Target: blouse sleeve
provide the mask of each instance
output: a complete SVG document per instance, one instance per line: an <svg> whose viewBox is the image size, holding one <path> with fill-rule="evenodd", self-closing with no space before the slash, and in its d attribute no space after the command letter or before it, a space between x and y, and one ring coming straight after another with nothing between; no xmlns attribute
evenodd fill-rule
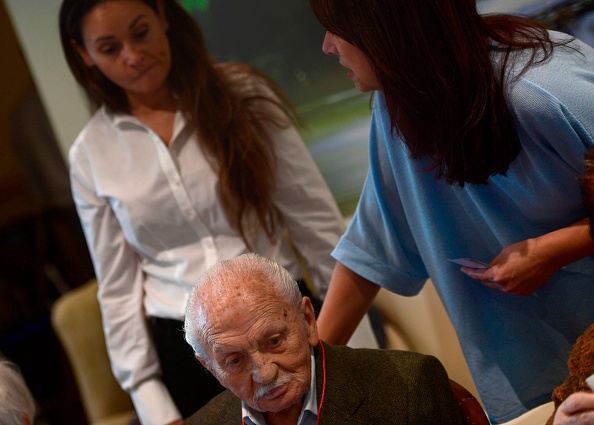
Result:
<svg viewBox="0 0 594 425"><path fill-rule="evenodd" d="M324 298L335 263L331 256L331 252L344 231L344 221L336 202L325 181L296 129L291 127L283 130L275 129L273 135L276 163L276 186L273 193L273 203L280 215L282 223L286 228L291 241L306 263L308 272L320 298Z"/></svg>
<svg viewBox="0 0 594 425"><path fill-rule="evenodd" d="M169 422L181 417L164 386L159 379L160 369L156 352L149 335L143 309L143 277L138 257L126 241L118 221L113 212L108 199L97 195L90 156L83 143L74 143L69 156L72 193L87 242L93 263L98 284L98 299L100 304L106 343L114 375L124 390L131 393L138 414L143 424L161 424ZM137 392L141 386L143 391Z"/></svg>

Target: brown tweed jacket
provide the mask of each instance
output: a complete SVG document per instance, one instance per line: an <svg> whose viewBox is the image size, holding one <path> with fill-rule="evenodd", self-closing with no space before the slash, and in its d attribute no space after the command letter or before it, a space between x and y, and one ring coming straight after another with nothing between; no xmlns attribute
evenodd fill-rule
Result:
<svg viewBox="0 0 594 425"><path fill-rule="evenodd" d="M327 425L350 424L370 425L374 424L391 425L459 425L464 423L457 403L452 393L446 372L440 362L435 357L404 351L361 349L352 349L347 347L324 344L326 355L326 368L327 380L325 397L321 413L320 423ZM183 425L241 425L241 401L229 391L225 391L185 421ZM317 398L320 402L323 381L321 351L318 346L315 350Z"/></svg>

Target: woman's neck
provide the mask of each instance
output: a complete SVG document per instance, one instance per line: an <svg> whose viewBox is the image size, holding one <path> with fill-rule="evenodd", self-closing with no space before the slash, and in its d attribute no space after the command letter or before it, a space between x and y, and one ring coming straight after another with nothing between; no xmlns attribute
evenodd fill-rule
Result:
<svg viewBox="0 0 594 425"><path fill-rule="evenodd" d="M128 95L129 113L134 116L145 125L158 135L165 144L169 146L173 133L173 125L177 108L176 101L168 89L153 93L149 96L138 96Z"/></svg>
<svg viewBox="0 0 594 425"><path fill-rule="evenodd" d="M135 116L150 114L153 112L161 111L162 112L166 111L175 112L177 108L176 102L168 87L163 87L163 88L149 94L143 94L141 95L128 93L127 95L130 115L131 114Z"/></svg>

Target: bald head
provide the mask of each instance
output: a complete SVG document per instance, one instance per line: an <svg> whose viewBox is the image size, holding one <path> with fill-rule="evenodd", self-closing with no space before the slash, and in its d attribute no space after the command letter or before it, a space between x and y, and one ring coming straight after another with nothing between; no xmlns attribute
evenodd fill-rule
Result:
<svg viewBox="0 0 594 425"><path fill-rule="evenodd" d="M199 278L187 302L184 328L186 341L191 345L197 355L206 360L204 344L208 342L211 329L212 318L220 318L234 313L239 305L256 307L263 299L269 299L273 302L286 304L290 308L299 311L302 298L297 284L286 270L274 261L255 254L246 254L235 258L217 263Z"/></svg>

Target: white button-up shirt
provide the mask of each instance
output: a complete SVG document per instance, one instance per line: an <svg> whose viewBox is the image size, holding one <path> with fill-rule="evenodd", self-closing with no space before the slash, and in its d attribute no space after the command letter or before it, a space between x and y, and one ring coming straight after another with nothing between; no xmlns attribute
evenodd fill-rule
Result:
<svg viewBox="0 0 594 425"><path fill-rule="evenodd" d="M176 115L171 143L167 145L152 131L132 116L111 113L105 108L98 110L77 138L70 151L69 160L73 195L90 250L99 286L98 296L101 306L107 345L115 376L124 389L130 392L143 425L163 425L179 415L159 377L159 364L145 324L146 315L183 320L186 301L196 279L209 267L221 260L235 257L246 252L247 248L237 231L230 226L219 200L217 176L202 152L195 132L186 123L181 113ZM310 276L320 295L324 295L335 263L329 254L343 232L343 221L334 199L295 128L279 129L271 125L276 159L277 184L272 193L272 200L278 218L276 234L269 240L262 231L252 245L255 251L280 263L296 278L303 277L303 272L286 234L304 258Z"/></svg>

